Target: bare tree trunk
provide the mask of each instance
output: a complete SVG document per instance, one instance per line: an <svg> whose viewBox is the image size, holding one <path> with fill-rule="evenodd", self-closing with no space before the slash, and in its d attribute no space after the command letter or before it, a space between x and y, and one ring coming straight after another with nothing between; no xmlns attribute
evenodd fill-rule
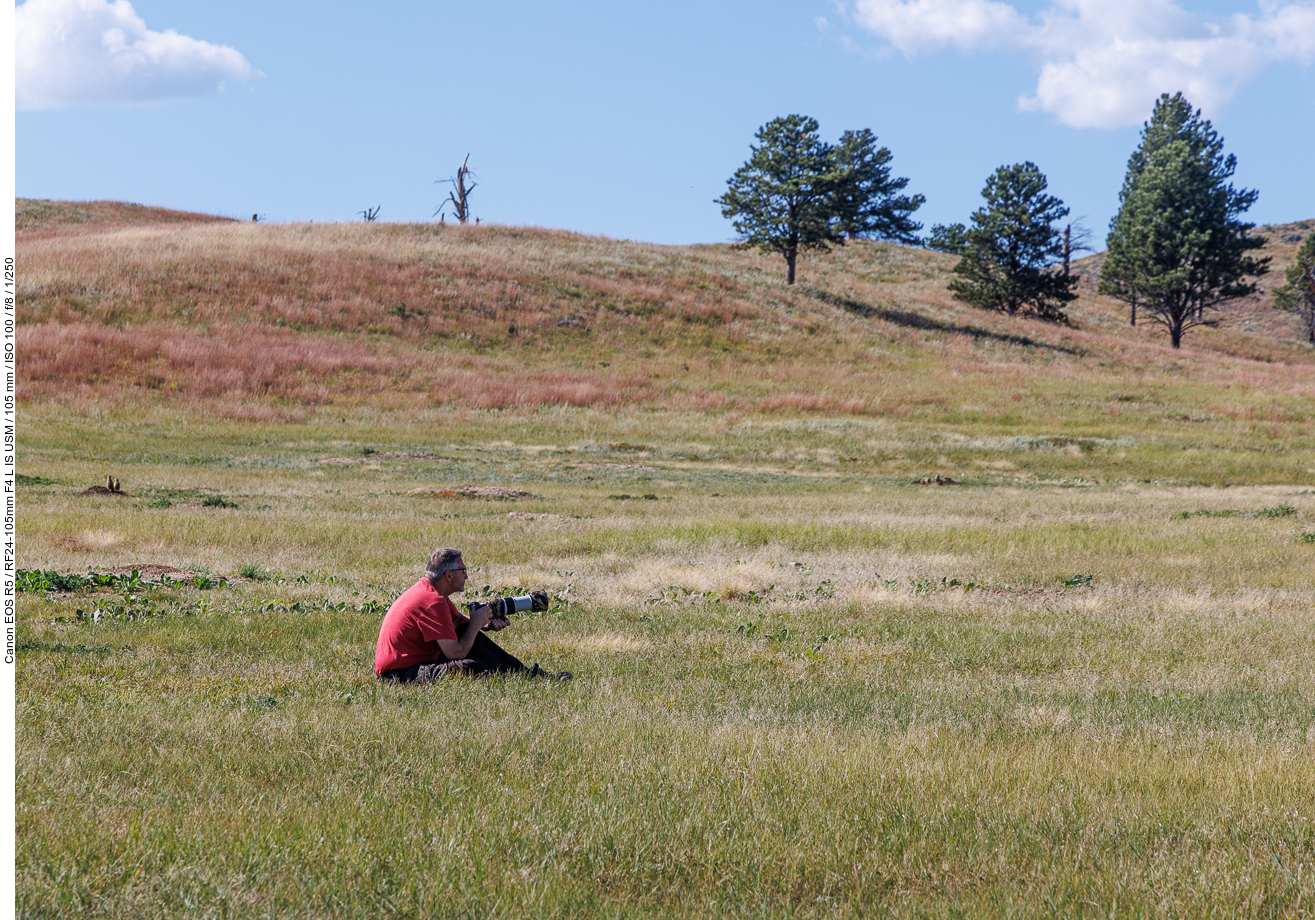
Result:
<svg viewBox="0 0 1315 920"><path fill-rule="evenodd" d="M1135 327L1136 326L1137 308L1137 303L1135 298L1130 300L1130 309L1131 325Z"/></svg>
<svg viewBox="0 0 1315 920"><path fill-rule="evenodd" d="M1071 224L1066 226L1064 233L1063 256L1063 273L1065 278L1070 277L1071 241Z"/></svg>
<svg viewBox="0 0 1315 920"><path fill-rule="evenodd" d="M787 262L787 284L792 286L795 282L796 270L797 246L791 244L787 249L785 254Z"/></svg>
<svg viewBox="0 0 1315 920"><path fill-rule="evenodd" d="M467 181L471 174L468 166L469 152L460 166L454 179L450 180L455 189L448 195L454 207L456 216L461 224L466 224L469 219L469 208L468 197L471 191L477 186L473 183L467 186Z"/></svg>

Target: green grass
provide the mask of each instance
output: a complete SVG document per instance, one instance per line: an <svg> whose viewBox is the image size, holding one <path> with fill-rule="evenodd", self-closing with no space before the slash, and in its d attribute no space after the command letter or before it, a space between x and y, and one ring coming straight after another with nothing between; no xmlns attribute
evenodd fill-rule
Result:
<svg viewBox="0 0 1315 920"><path fill-rule="evenodd" d="M1291 533L1315 518L1315 494L1288 486L1201 486L997 475L944 489L831 470L810 457L784 469L680 448L645 452L428 443L420 432L397 432L395 442L428 447L452 461L395 460L324 468L313 458L346 453L335 441L268 426L235 440L193 429L189 450L114 460L128 498L76 497L76 485L23 492L21 565L70 573L143 561L243 576L206 592L184 582L21 594L18 730L19 911L26 916L799 916L1306 916L1315 912L1315 651L1315 555ZM380 614L436 544L465 548L474 596L543 586L557 597L551 613L521 617L499 638L521 658L577 674L569 685L458 679L423 688L378 685L370 670ZM459 481L530 485L537 498L516 503L408 495L409 489ZM66 445L41 461L58 482L94 481L94 465ZM154 501L200 488L231 496L236 509ZM1289 513L1179 519L1180 508L1224 506Z"/></svg>

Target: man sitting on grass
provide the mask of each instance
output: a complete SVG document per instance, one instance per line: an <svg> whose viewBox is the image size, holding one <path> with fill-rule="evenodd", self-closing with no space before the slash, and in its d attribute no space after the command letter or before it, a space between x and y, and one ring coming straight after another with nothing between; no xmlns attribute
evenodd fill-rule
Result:
<svg viewBox="0 0 1315 920"><path fill-rule="evenodd" d="M506 618L494 619L490 605L482 604L473 609L469 617L462 615L450 600L450 595L463 591L468 575L459 550L443 547L431 555L423 578L405 592L393 603L383 619L376 650L375 671L380 678L408 682L426 682L447 674L525 673L529 677L571 678L569 672L551 675L536 664L529 668L482 633L483 629L500 630L510 624Z"/></svg>

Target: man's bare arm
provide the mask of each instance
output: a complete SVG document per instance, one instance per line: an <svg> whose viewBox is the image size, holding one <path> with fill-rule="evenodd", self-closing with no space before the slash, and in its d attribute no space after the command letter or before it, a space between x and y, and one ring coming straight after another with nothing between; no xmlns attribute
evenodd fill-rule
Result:
<svg viewBox="0 0 1315 920"><path fill-rule="evenodd" d="M441 639L436 640L440 650L447 659L452 660L463 659L467 657L481 629L489 623L492 611L488 605L482 605L472 611L467 625L457 640Z"/></svg>

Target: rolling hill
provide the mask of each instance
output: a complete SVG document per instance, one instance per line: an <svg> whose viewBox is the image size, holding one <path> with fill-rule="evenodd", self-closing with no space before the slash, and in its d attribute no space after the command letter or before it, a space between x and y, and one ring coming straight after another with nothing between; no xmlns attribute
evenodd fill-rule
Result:
<svg viewBox="0 0 1315 920"><path fill-rule="evenodd" d="M1187 428L1237 446L1263 428L1265 451L1315 444L1315 355L1261 296L1240 308L1220 329L1192 331L1178 353L1155 326L1128 327L1123 306L1091 291L1099 254L1077 264L1087 281L1066 326L984 313L953 300L945 288L953 256L864 241L802 261L799 284L786 287L780 260L728 245L661 246L525 227L375 224L261 224L121 204L18 202L20 397L29 414L175 411L204 418L280 422L383 413L402 420L438 408L527 412L558 407L722 420L808 416L866 418L969 438L1033 435L1117 439L1131 431L1175 439ZM1277 277L1312 222L1265 229Z"/></svg>

